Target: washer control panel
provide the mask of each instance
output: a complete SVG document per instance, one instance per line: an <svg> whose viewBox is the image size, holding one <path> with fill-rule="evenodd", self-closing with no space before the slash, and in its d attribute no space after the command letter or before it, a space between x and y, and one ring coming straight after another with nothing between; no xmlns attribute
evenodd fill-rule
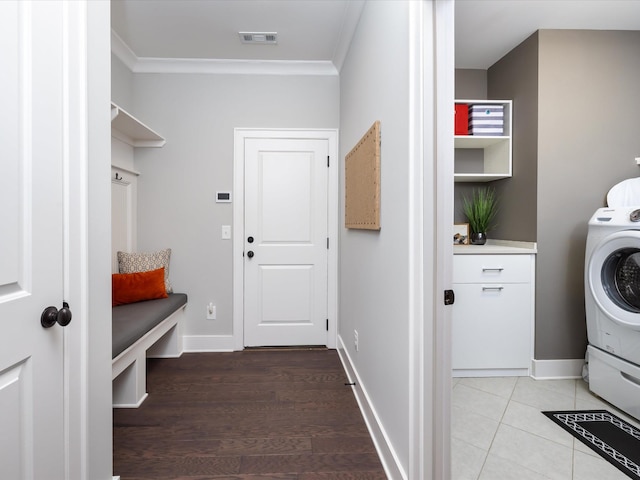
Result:
<svg viewBox="0 0 640 480"><path fill-rule="evenodd" d="M640 206L631 206L627 207L621 207L615 208L607 207L599 208L590 219L589 224L593 226L599 225L606 228L629 227L635 230L640 230Z"/></svg>

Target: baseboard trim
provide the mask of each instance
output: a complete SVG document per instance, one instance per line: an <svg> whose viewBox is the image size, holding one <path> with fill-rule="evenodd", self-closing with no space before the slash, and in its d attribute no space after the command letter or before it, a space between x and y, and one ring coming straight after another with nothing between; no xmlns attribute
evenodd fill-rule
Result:
<svg viewBox="0 0 640 480"><path fill-rule="evenodd" d="M148 393L145 392L145 393L137 403L131 404L123 403L119 403L117 404L115 403L111 406L114 408L131 409L135 409L139 408L146 399L148 397Z"/></svg>
<svg viewBox="0 0 640 480"><path fill-rule="evenodd" d="M532 372L531 376L535 379L539 380L552 379L574 379L582 377L582 369L585 362L584 358L580 359L568 359L546 360L532 360Z"/></svg>
<svg viewBox="0 0 640 480"><path fill-rule="evenodd" d="M193 335L191 336L183 336L183 346L184 352L228 352L235 351L234 344L234 337L231 335Z"/></svg>
<svg viewBox="0 0 640 480"><path fill-rule="evenodd" d="M352 389L379 456L387 477L392 480L406 480L407 476L403 469L383 427L356 370L355 366L351 360L342 338L338 334L338 353L350 383L356 382Z"/></svg>
<svg viewBox="0 0 640 480"><path fill-rule="evenodd" d="M455 378L462 377L497 377L520 376L530 376L530 371L524 367L523 369L454 369L451 375Z"/></svg>

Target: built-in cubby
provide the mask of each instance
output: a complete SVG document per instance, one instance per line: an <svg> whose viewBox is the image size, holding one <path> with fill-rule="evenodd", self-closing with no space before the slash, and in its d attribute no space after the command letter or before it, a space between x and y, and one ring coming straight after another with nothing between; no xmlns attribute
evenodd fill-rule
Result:
<svg viewBox="0 0 640 480"><path fill-rule="evenodd" d="M502 135L491 136L479 135L455 135L454 139L455 153L454 178L456 182L487 182L512 176L512 141L511 137L512 127L513 105L511 100L474 100L462 99L454 102L469 105L501 105L504 111L503 124L504 129Z"/></svg>
<svg viewBox="0 0 640 480"><path fill-rule="evenodd" d="M137 178L139 173L135 167L135 148L162 147L166 143L164 138L135 117L114 103L111 103L111 131L112 135L111 148L111 160L112 164L111 173L112 245L112 271L117 274L118 268L116 254L117 250L130 252L136 250L137 233L136 229L137 195Z"/></svg>

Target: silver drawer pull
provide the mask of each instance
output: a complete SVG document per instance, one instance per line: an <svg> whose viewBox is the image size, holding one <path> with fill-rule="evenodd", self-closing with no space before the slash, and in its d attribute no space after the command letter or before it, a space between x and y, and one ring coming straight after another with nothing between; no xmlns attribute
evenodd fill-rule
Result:
<svg viewBox="0 0 640 480"><path fill-rule="evenodd" d="M491 287L487 286L483 286L482 289L482 291L501 291L505 288L502 286L495 286Z"/></svg>
<svg viewBox="0 0 640 480"><path fill-rule="evenodd" d="M483 267L482 270L484 272L501 272L505 269L502 267Z"/></svg>

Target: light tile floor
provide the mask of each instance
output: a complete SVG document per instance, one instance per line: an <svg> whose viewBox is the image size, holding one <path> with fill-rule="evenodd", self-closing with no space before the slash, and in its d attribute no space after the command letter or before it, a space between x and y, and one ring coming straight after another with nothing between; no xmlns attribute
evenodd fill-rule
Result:
<svg viewBox="0 0 640 480"><path fill-rule="evenodd" d="M496 377L492 378L454 378L452 401L452 480L625 480L629 478L542 414L546 410L569 410L606 409L638 427L640 422L626 415L591 393L583 380L550 380L540 381L527 377Z"/></svg>

